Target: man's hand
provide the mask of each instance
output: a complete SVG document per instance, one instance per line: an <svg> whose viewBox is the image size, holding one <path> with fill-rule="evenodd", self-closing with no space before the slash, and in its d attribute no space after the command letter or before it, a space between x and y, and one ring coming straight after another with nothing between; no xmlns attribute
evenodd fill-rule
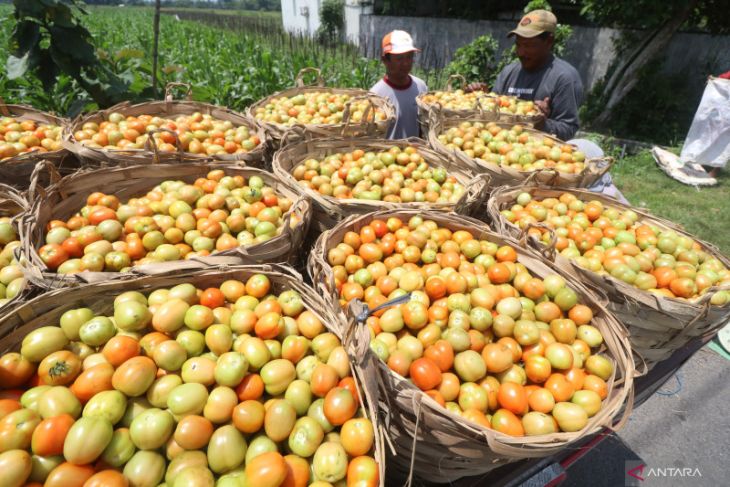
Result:
<svg viewBox="0 0 730 487"><path fill-rule="evenodd" d="M486 83L480 82L475 82L467 85L465 91L466 93L470 93L476 91L482 91L487 92L488 90L488 86Z"/></svg>
<svg viewBox="0 0 730 487"><path fill-rule="evenodd" d="M551 98L547 97L542 100L535 101L535 104L540 111L544 116L545 118L549 118L549 117L551 110L550 103L550 99Z"/></svg>

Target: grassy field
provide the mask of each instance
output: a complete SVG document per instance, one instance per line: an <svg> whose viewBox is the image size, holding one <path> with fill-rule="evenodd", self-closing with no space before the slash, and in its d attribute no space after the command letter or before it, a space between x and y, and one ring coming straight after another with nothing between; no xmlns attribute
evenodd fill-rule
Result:
<svg viewBox="0 0 730 487"><path fill-rule="evenodd" d="M186 12L197 13L209 13L221 15L234 15L247 17L273 19L276 20L281 21L282 16L281 11L258 11L246 10L224 9L213 9L173 7L161 8L162 13Z"/></svg>
<svg viewBox="0 0 730 487"><path fill-rule="evenodd" d="M611 172L616 185L633 205L649 209L652 213L682 225L688 232L716 245L722 250L725 255L730 255L730 188L730 176L727 171L721 172L717 186L699 189L684 185L666 176L658 167L649 151L645 150L635 155L626 157L616 162Z"/></svg>

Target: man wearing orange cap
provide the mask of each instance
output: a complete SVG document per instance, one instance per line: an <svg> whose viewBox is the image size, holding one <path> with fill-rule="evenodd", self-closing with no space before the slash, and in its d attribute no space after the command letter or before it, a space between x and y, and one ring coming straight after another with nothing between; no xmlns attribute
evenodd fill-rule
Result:
<svg viewBox="0 0 730 487"><path fill-rule="evenodd" d="M396 109L396 119L388 134L388 138L395 139L419 136L418 114L416 100L417 95L428 91L425 82L419 78L410 74L413 65L414 53L421 51L414 46L413 40L407 32L400 30L394 30L383 37L381 59L386 69L386 75L369 90L378 95L389 99L394 105Z"/></svg>

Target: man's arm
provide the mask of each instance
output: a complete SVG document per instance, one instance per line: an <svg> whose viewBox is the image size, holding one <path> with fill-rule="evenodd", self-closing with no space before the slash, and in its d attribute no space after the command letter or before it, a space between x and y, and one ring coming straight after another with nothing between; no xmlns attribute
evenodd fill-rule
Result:
<svg viewBox="0 0 730 487"><path fill-rule="evenodd" d="M549 117L545 122L544 131L555 135L560 139L565 141L573 138L579 127L578 107L580 96L579 88L573 80L557 80L555 93L550 99L550 113Z"/></svg>

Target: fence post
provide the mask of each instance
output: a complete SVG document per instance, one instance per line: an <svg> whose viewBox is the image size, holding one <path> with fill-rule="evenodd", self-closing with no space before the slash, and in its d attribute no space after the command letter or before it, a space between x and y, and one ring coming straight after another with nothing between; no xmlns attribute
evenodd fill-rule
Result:
<svg viewBox="0 0 730 487"><path fill-rule="evenodd" d="M161 0L155 0L155 11L153 23L153 31L154 35L153 46L153 55L152 78L152 86L153 96L157 99L157 75L158 53L159 27Z"/></svg>

